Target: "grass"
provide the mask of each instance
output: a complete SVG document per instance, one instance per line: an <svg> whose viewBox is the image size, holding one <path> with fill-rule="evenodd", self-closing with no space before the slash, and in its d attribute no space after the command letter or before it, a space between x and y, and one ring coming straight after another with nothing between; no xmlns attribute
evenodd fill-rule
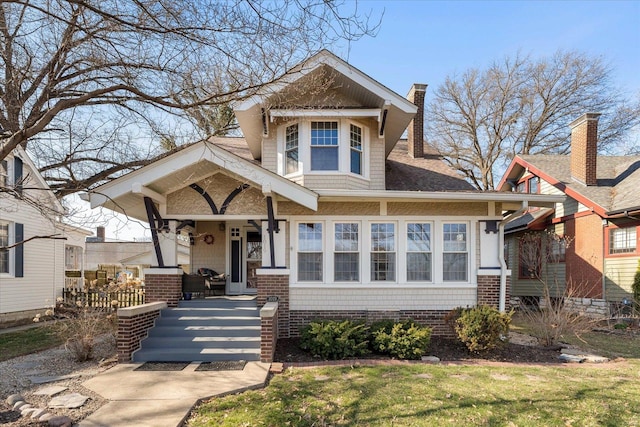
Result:
<svg viewBox="0 0 640 427"><path fill-rule="evenodd" d="M410 364L395 366L289 369L273 378L266 388L209 400L196 408L187 423L189 427L214 426L370 426L539 426L640 426L640 338L624 335L590 332L578 337L565 337L567 341L610 357L624 356L627 361L602 364L533 366L513 365L507 367ZM527 323L516 317L512 330L527 333Z"/></svg>
<svg viewBox="0 0 640 427"><path fill-rule="evenodd" d="M50 326L41 326L13 333L0 334L0 362L11 358L51 348L59 345L63 343L62 339L55 335Z"/></svg>
<svg viewBox="0 0 640 427"><path fill-rule="evenodd" d="M423 365L298 369L290 369L275 377L265 389L213 399L196 408L187 425L191 427L204 426L458 426L640 426L640 361L634 361L605 365L565 365L545 367L504 367Z"/></svg>

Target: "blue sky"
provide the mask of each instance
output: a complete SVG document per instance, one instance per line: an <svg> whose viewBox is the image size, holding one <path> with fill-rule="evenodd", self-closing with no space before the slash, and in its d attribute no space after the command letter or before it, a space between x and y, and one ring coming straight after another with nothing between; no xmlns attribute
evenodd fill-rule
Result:
<svg viewBox="0 0 640 427"><path fill-rule="evenodd" d="M640 1L393 1L365 1L359 3L360 10L371 10L378 15L384 10L382 25L376 38L368 38L352 43L349 52L346 47L336 48L335 52L356 67L400 94L405 95L413 83L427 83L432 91L441 84L447 75L460 74L472 67L483 68L495 60L520 53L536 57L549 56L559 49L580 51L605 58L614 69L614 83L635 96L640 92Z"/></svg>

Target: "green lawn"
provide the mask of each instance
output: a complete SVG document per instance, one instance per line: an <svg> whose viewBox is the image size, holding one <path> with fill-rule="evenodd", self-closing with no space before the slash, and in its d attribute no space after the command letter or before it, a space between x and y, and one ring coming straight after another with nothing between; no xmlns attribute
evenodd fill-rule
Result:
<svg viewBox="0 0 640 427"><path fill-rule="evenodd" d="M189 426L450 426L640 426L640 361L634 361L604 365L564 365L552 367L511 367L419 365L339 368L289 369L283 374L275 376L265 389L214 399L199 406L188 422Z"/></svg>
<svg viewBox="0 0 640 427"><path fill-rule="evenodd" d="M2 361L15 357L54 347L63 343L62 339L55 335L52 331L51 327L47 326L40 326L35 328L12 333L0 334L0 361Z"/></svg>

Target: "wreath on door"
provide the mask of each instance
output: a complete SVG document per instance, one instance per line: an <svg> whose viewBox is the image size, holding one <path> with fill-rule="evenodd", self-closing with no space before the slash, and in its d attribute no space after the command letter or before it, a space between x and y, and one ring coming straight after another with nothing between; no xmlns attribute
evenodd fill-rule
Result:
<svg viewBox="0 0 640 427"><path fill-rule="evenodd" d="M213 235L209 234L208 234L204 236L203 240L206 244L210 245L214 243L215 240Z"/></svg>

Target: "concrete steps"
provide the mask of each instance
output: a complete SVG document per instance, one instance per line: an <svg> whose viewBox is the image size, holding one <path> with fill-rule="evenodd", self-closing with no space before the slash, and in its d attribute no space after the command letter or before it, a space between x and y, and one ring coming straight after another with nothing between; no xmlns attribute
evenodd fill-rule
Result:
<svg viewBox="0 0 640 427"><path fill-rule="evenodd" d="M133 362L185 362L200 361L204 362L240 360L255 361L260 359L260 317L255 299L250 299L215 298L202 300L180 301L178 308L169 308L162 311L154 326L141 344L141 348L133 354Z"/></svg>

